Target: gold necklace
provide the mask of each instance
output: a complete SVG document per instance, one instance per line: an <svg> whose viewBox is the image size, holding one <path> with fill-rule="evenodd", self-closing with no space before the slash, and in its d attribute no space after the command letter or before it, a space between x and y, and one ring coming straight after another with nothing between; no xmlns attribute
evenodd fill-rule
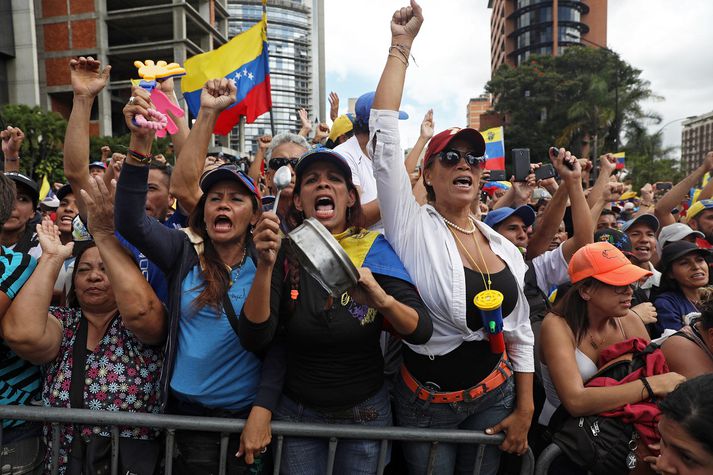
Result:
<svg viewBox="0 0 713 475"><path fill-rule="evenodd" d="M474 234L472 235L482 261L486 271L487 272L483 273L480 267L471 255L458 236L451 229L451 232L466 254L468 258L471 263L477 270L480 273L483 280L485 290L490 290L492 286L492 283L490 274L480 246ZM487 274L487 283L485 278Z"/></svg>

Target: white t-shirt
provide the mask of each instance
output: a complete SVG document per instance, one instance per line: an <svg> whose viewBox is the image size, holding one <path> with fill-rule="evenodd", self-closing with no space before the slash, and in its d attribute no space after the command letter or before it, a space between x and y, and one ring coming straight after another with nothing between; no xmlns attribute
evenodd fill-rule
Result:
<svg viewBox="0 0 713 475"><path fill-rule="evenodd" d="M353 136L342 144L333 149L345 158L351 169L353 183L360 188L360 201L362 205L372 202L378 198L377 194L376 181L374 177L372 160L363 153L356 136ZM383 225L380 219L379 221L368 229L383 233Z"/></svg>

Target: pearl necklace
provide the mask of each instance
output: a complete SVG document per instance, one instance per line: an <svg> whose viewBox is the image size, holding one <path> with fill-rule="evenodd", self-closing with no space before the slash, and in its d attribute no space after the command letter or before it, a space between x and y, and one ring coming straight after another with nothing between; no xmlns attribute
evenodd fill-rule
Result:
<svg viewBox="0 0 713 475"><path fill-rule="evenodd" d="M442 215L441 216L442 218L447 225L456 230L464 234L471 235L476 231L476 226L474 220L469 216L468 218L471 224L471 229L466 229L455 224L447 219Z"/></svg>

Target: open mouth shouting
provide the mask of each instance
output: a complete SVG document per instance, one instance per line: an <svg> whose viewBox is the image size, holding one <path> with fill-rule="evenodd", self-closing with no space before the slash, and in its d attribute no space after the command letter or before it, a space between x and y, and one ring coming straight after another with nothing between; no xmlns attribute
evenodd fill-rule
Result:
<svg viewBox="0 0 713 475"><path fill-rule="evenodd" d="M233 222L228 216L224 214L219 214L214 220L213 226L214 230L218 233L225 233L230 232L233 228Z"/></svg>
<svg viewBox="0 0 713 475"><path fill-rule="evenodd" d="M331 196L325 195L321 195L316 198L315 203L315 217L320 220L324 220L331 219L335 214L335 205L334 200Z"/></svg>
<svg viewBox="0 0 713 475"><path fill-rule="evenodd" d="M466 175L462 175L457 177L452 181L454 185L457 189L465 191L470 191L473 185L473 180L471 176Z"/></svg>

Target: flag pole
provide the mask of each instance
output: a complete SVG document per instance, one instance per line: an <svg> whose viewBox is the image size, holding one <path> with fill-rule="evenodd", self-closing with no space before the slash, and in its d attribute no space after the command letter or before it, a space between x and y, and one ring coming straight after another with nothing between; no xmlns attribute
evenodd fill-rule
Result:
<svg viewBox="0 0 713 475"><path fill-rule="evenodd" d="M271 128L271 134L273 137L276 135L275 130L274 120L272 106L272 100L269 111L270 126ZM266 21L267 15L266 7L267 5L267 0L262 0L263 17ZM268 54L268 66L269 64L269 52ZM267 33L267 21L266 24L266 35ZM270 92L271 95L271 89Z"/></svg>

